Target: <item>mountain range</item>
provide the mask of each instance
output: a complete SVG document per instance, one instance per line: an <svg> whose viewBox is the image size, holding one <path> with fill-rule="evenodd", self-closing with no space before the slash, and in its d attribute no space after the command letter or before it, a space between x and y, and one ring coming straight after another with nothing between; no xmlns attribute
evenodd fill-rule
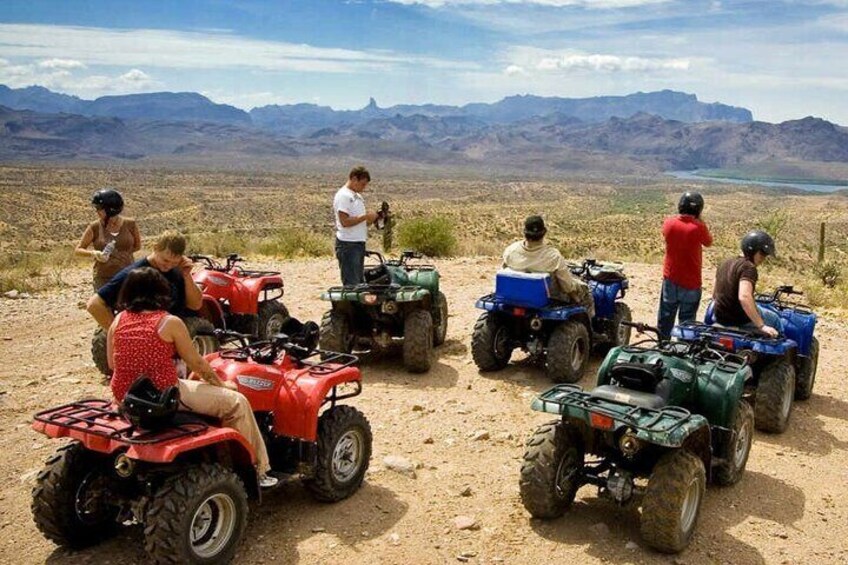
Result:
<svg viewBox="0 0 848 565"><path fill-rule="evenodd" d="M750 110L719 104L703 104L693 95L670 91L580 99L515 95L491 104L398 106L380 108L373 99L361 110L345 111L309 104L256 107L249 112L214 102L197 93L161 93L103 97L90 101L36 87L15 90L0 85L0 160L170 160L204 159L220 163L245 163L258 160L384 161L491 170L517 170L543 173L575 171L653 172L672 169L725 168L773 162L812 163L848 163L848 129L812 117L775 124L753 121Z"/></svg>

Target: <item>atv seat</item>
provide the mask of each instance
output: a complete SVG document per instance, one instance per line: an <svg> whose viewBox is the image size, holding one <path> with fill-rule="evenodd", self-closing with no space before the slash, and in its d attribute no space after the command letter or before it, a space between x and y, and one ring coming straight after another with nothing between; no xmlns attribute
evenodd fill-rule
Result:
<svg viewBox="0 0 848 565"><path fill-rule="evenodd" d="M174 415L172 423L173 425L177 426L189 424L200 424L206 426L211 426L222 427L222 420L218 418L194 412L180 410Z"/></svg>
<svg viewBox="0 0 848 565"><path fill-rule="evenodd" d="M659 409L667 405L667 400L659 395L625 388L613 385L601 385L592 390L590 394L592 397L636 406L651 409Z"/></svg>
<svg viewBox="0 0 848 565"><path fill-rule="evenodd" d="M663 378L663 366L662 362L653 364L620 362L613 365L610 371L610 381L628 389L649 393L654 393L658 385Z"/></svg>
<svg viewBox="0 0 848 565"><path fill-rule="evenodd" d="M389 272L386 266L382 264L368 267L364 271L364 279L367 284L387 285L391 282Z"/></svg>

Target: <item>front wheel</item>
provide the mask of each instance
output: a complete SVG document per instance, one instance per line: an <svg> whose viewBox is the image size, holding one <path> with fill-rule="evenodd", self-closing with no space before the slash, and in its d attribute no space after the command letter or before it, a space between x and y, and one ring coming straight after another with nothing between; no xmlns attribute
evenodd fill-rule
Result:
<svg viewBox="0 0 848 565"><path fill-rule="evenodd" d="M433 346L433 320L430 312L423 310L415 310L408 313L404 321L403 358L404 365L409 372L418 373L429 371L431 365L431 354Z"/></svg>
<svg viewBox="0 0 848 565"><path fill-rule="evenodd" d="M471 345L472 357L479 370L484 371L495 371L503 369L509 362L513 350L509 343L509 334L507 326L501 322L497 315L485 311L478 319L474 326Z"/></svg>
<svg viewBox="0 0 848 565"><path fill-rule="evenodd" d="M335 502L351 496L361 485L366 471L369 465L372 447L372 434L369 422L361 412L351 406L337 405L323 413L318 422L318 451L316 467L314 473L304 484L316 499L325 502Z"/></svg>
<svg viewBox="0 0 848 565"><path fill-rule="evenodd" d="M522 503L534 518L550 519L559 517L570 507L582 482L584 455L579 435L575 429L561 420L554 420L539 427L527 442L522 464L519 486Z"/></svg>
<svg viewBox="0 0 848 565"><path fill-rule="evenodd" d="M664 553L676 553L681 551L688 545L696 525L706 487L706 475L703 463L697 456L685 450L679 449L667 453L661 457L653 469L642 504L641 533L644 540L652 547Z"/></svg>
<svg viewBox="0 0 848 565"><path fill-rule="evenodd" d="M632 327L621 322L632 322L632 314L628 305L622 302L616 302L615 306L614 315L611 325L611 333L610 338L612 347L618 347L628 345L631 339Z"/></svg>
<svg viewBox="0 0 848 565"><path fill-rule="evenodd" d="M795 390L795 371L793 365L786 360L780 359L767 366L760 375L755 397L755 421L757 429L771 433L783 433L787 428L791 412Z"/></svg>
<svg viewBox="0 0 848 565"><path fill-rule="evenodd" d="M77 441L61 447L48 459L45 467L38 476L32 494L31 509L36 526L46 538L62 546L77 549L95 544L111 536L117 529L116 517L119 509L108 504L110 496L108 490L108 470L102 461Z"/></svg>
<svg viewBox="0 0 848 565"><path fill-rule="evenodd" d="M588 366L590 353L590 343L588 331L585 325L576 320L571 320L556 327L549 337L546 347L546 359L545 366L547 375L556 383L574 383L580 380Z"/></svg>
<svg viewBox="0 0 848 565"><path fill-rule="evenodd" d="M112 372L108 365L107 354L107 332L102 327L98 327L92 338L91 347L92 358L95 365L102 375L111 376Z"/></svg>
<svg viewBox="0 0 848 565"><path fill-rule="evenodd" d="M279 300L270 300L261 303L258 308L257 323L257 328L259 339L269 339L273 336L279 334L285 323L289 320L290 316L286 307Z"/></svg>
<svg viewBox="0 0 848 565"><path fill-rule="evenodd" d="M189 467L184 471L165 480L153 497L147 513L144 530L146 551L155 564L199 564L226 563L232 560L246 526L248 510L246 491L240 478L232 471L220 465L208 463Z"/></svg>
<svg viewBox="0 0 848 565"><path fill-rule="evenodd" d="M449 313L447 299L442 291L438 292L434 306L433 318L434 322L433 333L433 340L434 346L438 346L444 343L447 334Z"/></svg>
<svg viewBox="0 0 848 565"><path fill-rule="evenodd" d="M819 352L819 341L813 336L811 344L810 352L808 356L799 357L796 373L795 400L806 400L810 398L814 385L816 376Z"/></svg>
<svg viewBox="0 0 848 565"><path fill-rule="evenodd" d="M739 480L744 472L750 452L754 433L754 412L750 405L744 400L739 400L736 415L732 428L734 440L728 447L727 452L724 457L725 461L716 467L714 475L716 484L727 486L734 484Z"/></svg>
<svg viewBox="0 0 848 565"><path fill-rule="evenodd" d="M218 350L220 346L217 339L214 335L215 326L207 319L195 316L191 316L183 319L195 348L201 356L205 356Z"/></svg>
<svg viewBox="0 0 848 565"><path fill-rule="evenodd" d="M322 318L319 334L319 345L320 349L328 352L347 353L351 353L353 341L352 337L349 333L349 326L347 317L341 313L331 310L326 312Z"/></svg>

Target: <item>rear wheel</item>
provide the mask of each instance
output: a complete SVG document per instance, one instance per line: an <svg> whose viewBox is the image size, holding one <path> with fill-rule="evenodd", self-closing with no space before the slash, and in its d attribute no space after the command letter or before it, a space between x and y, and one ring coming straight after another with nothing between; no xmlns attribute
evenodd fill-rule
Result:
<svg viewBox="0 0 848 565"><path fill-rule="evenodd" d="M482 371L496 371L504 368L508 364L513 350L509 343L508 327L502 323L496 315L485 311L478 319L474 327L471 346L473 359L477 367Z"/></svg>
<svg viewBox="0 0 848 565"><path fill-rule="evenodd" d="M361 412L350 406L338 405L321 414L318 424L318 452L315 473L304 484L316 499L325 502L335 502L351 496L361 485L366 471L369 465L372 447L372 434L369 422Z"/></svg>
<svg viewBox="0 0 848 565"><path fill-rule="evenodd" d="M435 305L434 303L433 322L434 326L433 331L433 342L435 346L441 345L445 341L448 327L448 316L449 316L447 299L441 291L437 295Z"/></svg>
<svg viewBox="0 0 848 565"><path fill-rule="evenodd" d="M91 350L93 362L99 371L104 375L111 376L112 370L108 367L107 352L107 332L103 328L99 327L94 334L91 344Z"/></svg>
<svg viewBox="0 0 848 565"><path fill-rule="evenodd" d="M813 336L809 356L799 357L796 374L795 397L796 400L807 400L811 396L815 381L816 376L819 352L819 341Z"/></svg>
<svg viewBox="0 0 848 565"><path fill-rule="evenodd" d="M202 357L218 350L219 346L218 342L214 334L215 327L208 319L192 316L183 319L195 348Z"/></svg>
<svg viewBox="0 0 848 565"><path fill-rule="evenodd" d="M755 418L756 428L764 432L781 433L787 428L791 412L795 390L795 371L793 365L784 359L780 359L767 366L760 375L755 397Z"/></svg>
<svg viewBox="0 0 848 565"><path fill-rule="evenodd" d="M726 486L734 484L739 480L744 472L751 448L754 432L754 412L750 405L743 400L739 400L736 415L733 425L734 439L724 456L725 462L715 467L714 477L717 484Z"/></svg>
<svg viewBox="0 0 848 565"><path fill-rule="evenodd" d="M408 313L404 321L403 358L404 365L408 371L416 373L429 371L431 365L431 354L433 346L433 320L429 311L421 310L415 310Z"/></svg>
<svg viewBox="0 0 848 565"><path fill-rule="evenodd" d="M109 506L108 475L103 460L84 448L80 443L74 442L59 448L48 460L45 467L38 476L32 494L31 508L35 524L45 537L63 547L80 548L92 545L110 537L117 529L117 507Z"/></svg>
<svg viewBox="0 0 848 565"><path fill-rule="evenodd" d="M286 322L290 318L289 313L284 305L277 300L270 300L261 303L258 308L257 324L257 328L259 339L269 339L270 337L280 333L281 329Z"/></svg>
<svg viewBox="0 0 848 565"><path fill-rule="evenodd" d="M571 320L556 327L550 336L546 345L546 361L545 366L547 375L556 383L575 383L581 379L589 363L590 349L590 344L588 331L585 325L575 320Z"/></svg>
<svg viewBox="0 0 848 565"><path fill-rule="evenodd" d="M352 341L349 331L349 326L347 317L341 313L331 310L325 313L322 319L319 334L319 348L325 351L344 353L349 353L352 349Z"/></svg>
<svg viewBox="0 0 848 565"><path fill-rule="evenodd" d="M233 471L217 464L206 464L190 467L180 474L169 477L153 496L146 517L144 530L146 551L154 563L160 564L207 563L226 563L232 560L246 525L248 509L246 492L241 480Z"/></svg>
<svg viewBox="0 0 848 565"><path fill-rule="evenodd" d="M531 515L537 518L549 519L559 517L570 507L581 484L584 456L579 435L575 429L561 420L554 420L539 427L527 442L521 470L519 486L522 503Z"/></svg>
<svg viewBox="0 0 848 565"><path fill-rule="evenodd" d="M681 551L688 545L695 528L706 486L706 476L703 462L696 455L681 449L665 453L654 467L642 502L641 533L644 540L651 546L661 552L674 553Z"/></svg>

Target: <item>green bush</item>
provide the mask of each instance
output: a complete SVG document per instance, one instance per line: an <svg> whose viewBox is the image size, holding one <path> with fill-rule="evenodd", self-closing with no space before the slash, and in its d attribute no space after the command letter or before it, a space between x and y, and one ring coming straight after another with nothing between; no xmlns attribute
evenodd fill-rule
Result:
<svg viewBox="0 0 848 565"><path fill-rule="evenodd" d="M814 273L826 288L833 288L840 282L841 276L841 269L839 265L831 261L824 261L824 262L815 266Z"/></svg>
<svg viewBox="0 0 848 565"><path fill-rule="evenodd" d="M398 239L402 249L411 249L425 254L432 257L450 256L455 252L457 245L453 224L448 219L440 217L433 218L420 218L401 223L398 232Z"/></svg>
<svg viewBox="0 0 848 565"><path fill-rule="evenodd" d="M320 257L332 254L332 245L329 237L317 235L308 228L283 228L275 235L261 242L259 246L259 254L283 258L306 257Z"/></svg>

